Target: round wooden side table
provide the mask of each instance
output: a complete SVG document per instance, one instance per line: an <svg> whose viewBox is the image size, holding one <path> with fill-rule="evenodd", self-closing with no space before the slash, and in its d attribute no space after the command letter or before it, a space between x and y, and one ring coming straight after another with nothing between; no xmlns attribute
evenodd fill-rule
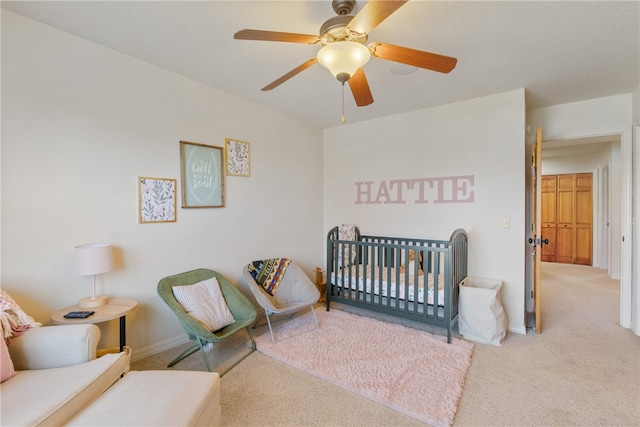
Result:
<svg viewBox="0 0 640 427"><path fill-rule="evenodd" d="M120 319L120 351L123 351L126 344L126 315L134 311L138 305L137 301L130 299L109 298L106 304L101 306L90 308L80 308L76 305L70 306L57 311L52 314L51 318L54 324L67 324L90 323L94 324L104 322L118 318ZM64 315L73 311L94 311L95 313L86 318L65 318Z"/></svg>

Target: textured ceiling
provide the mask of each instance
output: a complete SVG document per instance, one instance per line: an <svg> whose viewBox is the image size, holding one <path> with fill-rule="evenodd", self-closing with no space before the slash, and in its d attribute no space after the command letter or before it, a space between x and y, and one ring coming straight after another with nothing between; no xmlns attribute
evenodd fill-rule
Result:
<svg viewBox="0 0 640 427"><path fill-rule="evenodd" d="M369 34L369 39L428 51L458 58L457 67L449 75L400 65L373 57L364 69L375 101L368 107L356 107L347 84L345 88L345 110L347 122L351 123L521 88L525 88L528 109L632 92L640 83L640 1L578 1L444 2L411 0ZM68 32L323 128L341 125L341 86L328 71L317 64L271 91L262 93L261 88L315 55L319 49L317 45L235 40L232 34L244 28L291 32L317 35L322 22L336 15L327 1L2 1L2 7ZM366 2L357 1L357 10Z"/></svg>

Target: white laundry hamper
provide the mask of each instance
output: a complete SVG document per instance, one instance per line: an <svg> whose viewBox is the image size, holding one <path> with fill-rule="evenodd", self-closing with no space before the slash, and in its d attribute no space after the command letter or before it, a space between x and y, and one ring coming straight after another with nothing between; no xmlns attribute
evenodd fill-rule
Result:
<svg viewBox="0 0 640 427"><path fill-rule="evenodd" d="M507 317L502 305L500 292L503 284L500 280L476 277L467 277L460 282L459 295L459 314L458 325L459 333L466 339L482 343L501 346L506 335L507 325Z"/></svg>

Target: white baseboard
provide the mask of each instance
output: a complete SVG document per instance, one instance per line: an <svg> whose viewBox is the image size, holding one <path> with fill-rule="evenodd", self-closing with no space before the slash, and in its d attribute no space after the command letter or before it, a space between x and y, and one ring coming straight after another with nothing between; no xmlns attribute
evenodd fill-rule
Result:
<svg viewBox="0 0 640 427"><path fill-rule="evenodd" d="M510 332L526 335L526 327L522 326L520 326L508 325L507 330Z"/></svg>
<svg viewBox="0 0 640 427"><path fill-rule="evenodd" d="M184 334L152 345L141 349L133 349L131 357L131 361L134 362L156 354L170 349L177 346L181 345L189 341L188 335Z"/></svg>

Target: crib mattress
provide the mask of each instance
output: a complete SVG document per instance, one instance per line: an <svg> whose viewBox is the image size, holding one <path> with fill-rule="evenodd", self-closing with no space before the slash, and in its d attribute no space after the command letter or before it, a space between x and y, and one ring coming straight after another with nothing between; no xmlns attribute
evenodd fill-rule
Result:
<svg viewBox="0 0 640 427"><path fill-rule="evenodd" d="M417 286L415 286L415 276L414 272L397 273L395 268L373 266L366 266L361 264L343 267L331 274L331 283L338 287L347 287L353 290L379 296L401 299L416 302L415 293L417 287L417 299L418 303L424 303L425 285L427 290L427 304L434 305L434 290L435 278L433 273L425 273L417 276ZM438 305L444 307L444 274L438 274ZM396 287L396 279L398 284Z"/></svg>

